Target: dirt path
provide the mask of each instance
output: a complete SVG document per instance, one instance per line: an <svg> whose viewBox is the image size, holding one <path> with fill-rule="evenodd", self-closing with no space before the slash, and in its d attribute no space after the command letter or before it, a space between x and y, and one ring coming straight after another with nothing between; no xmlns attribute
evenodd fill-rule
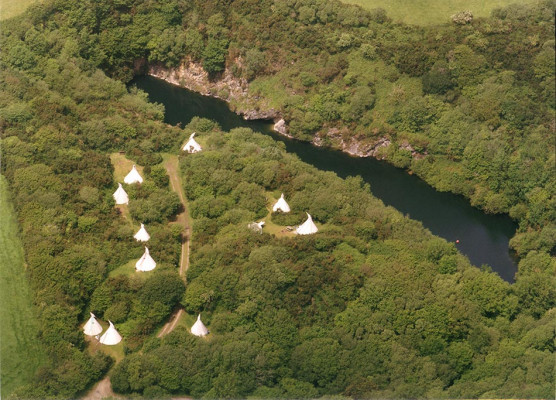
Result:
<svg viewBox="0 0 556 400"><path fill-rule="evenodd" d="M188 211L186 207L185 197L179 176L178 161L177 156L171 155L164 164L168 173L172 190L177 193L183 206L184 211L177 216L175 223L180 224L184 227L184 235L185 239L182 245L181 250L179 274L185 280L185 273L189 266L190 236L191 230ZM81 400L100 400L106 398L122 399L123 397L117 395L113 392L108 374L92 388ZM160 338L173 331L185 311L180 306L171 316L169 320L163 327L157 336ZM178 399L188 399L190 398L184 397Z"/></svg>
<svg viewBox="0 0 556 400"><path fill-rule="evenodd" d="M176 221L184 227L184 233L185 239L182 245L181 252L179 274L186 281L185 273L189 267L190 239L191 230L188 212L178 169L178 158L175 156L170 156L165 163L165 167L168 173L172 190L177 193L183 206L184 211L177 216ZM174 312L167 323L163 327L157 336L159 339L173 331L183 314L183 310L181 307Z"/></svg>
<svg viewBox="0 0 556 400"><path fill-rule="evenodd" d="M110 380L108 374L92 388L81 400L100 400L106 398L110 398L121 399L122 397L115 394L112 389Z"/></svg>

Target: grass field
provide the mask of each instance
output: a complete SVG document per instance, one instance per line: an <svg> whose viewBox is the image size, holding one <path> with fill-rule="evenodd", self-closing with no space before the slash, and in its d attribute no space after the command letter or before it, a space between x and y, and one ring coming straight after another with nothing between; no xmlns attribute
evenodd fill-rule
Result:
<svg viewBox="0 0 556 400"><path fill-rule="evenodd" d="M432 25L444 23L450 21L450 16L460 11L468 10L472 12L475 17L484 17L489 16L491 11L496 8L501 8L516 3L522 4L535 2L537 0L522 0L518 1L514 0L340 0L346 3L359 5L366 9L381 8L385 9L388 16L394 20L416 25Z"/></svg>
<svg viewBox="0 0 556 400"><path fill-rule="evenodd" d="M0 322L0 373L1 379L0 398L7 398L11 391L18 386L30 383L37 368L46 358L36 337L38 328L33 310L28 282L25 275L24 256L22 245L18 233L17 221L9 196L7 183L4 177L0 175Z"/></svg>
<svg viewBox="0 0 556 400"><path fill-rule="evenodd" d="M41 0L0 0L0 20L4 20L18 15L25 11L26 8L35 3Z"/></svg>

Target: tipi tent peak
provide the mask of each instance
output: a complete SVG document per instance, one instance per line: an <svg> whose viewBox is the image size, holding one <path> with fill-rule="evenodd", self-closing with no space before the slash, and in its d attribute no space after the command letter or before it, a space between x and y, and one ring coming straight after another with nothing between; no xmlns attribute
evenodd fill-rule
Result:
<svg viewBox="0 0 556 400"><path fill-rule="evenodd" d="M140 271L145 272L153 270L156 266L156 263L150 255L147 247L145 247L145 251L141 258L137 261L136 266L136 270Z"/></svg>
<svg viewBox="0 0 556 400"><path fill-rule="evenodd" d="M85 335L91 336L95 336L100 334L103 330L102 326L98 323L94 314L90 312L90 318L84 326L83 330Z"/></svg>
<svg viewBox="0 0 556 400"><path fill-rule="evenodd" d="M129 203L129 199L127 194L120 183L118 183L118 189L114 192L113 197L117 205L127 204Z"/></svg>
<svg viewBox="0 0 556 400"><path fill-rule="evenodd" d="M137 170L135 165L134 164L131 170L126 176L123 181L127 184L142 183L143 179Z"/></svg>
<svg viewBox="0 0 556 400"><path fill-rule="evenodd" d="M278 201L274 204L273 208L273 212L277 212L279 210L285 213L289 213L290 212L290 208L284 197L284 195L282 192L281 196Z"/></svg>
<svg viewBox="0 0 556 400"><path fill-rule="evenodd" d="M191 329L191 333L196 336L202 337L207 335L209 332L208 330L201 320L201 316L199 313L197 320L194 324Z"/></svg>
<svg viewBox="0 0 556 400"><path fill-rule="evenodd" d="M183 150L189 153L195 153L201 151L202 149L198 142L194 139L195 133L195 132L190 135L188 142L184 145Z"/></svg>
<svg viewBox="0 0 556 400"><path fill-rule="evenodd" d="M150 236L146 230L143 223L142 222L139 230L134 236L134 238L138 241L143 242L147 242L150 238Z"/></svg>
<svg viewBox="0 0 556 400"><path fill-rule="evenodd" d="M305 213L307 214L307 220L301 225L296 229L296 233L300 235L307 235L317 233L318 229L314 223L309 213Z"/></svg>
<svg viewBox="0 0 556 400"><path fill-rule="evenodd" d="M121 336L115 328L112 322L110 320L109 322L109 327L105 333L101 336L99 340L101 344L110 345L115 345L121 342L122 338Z"/></svg>

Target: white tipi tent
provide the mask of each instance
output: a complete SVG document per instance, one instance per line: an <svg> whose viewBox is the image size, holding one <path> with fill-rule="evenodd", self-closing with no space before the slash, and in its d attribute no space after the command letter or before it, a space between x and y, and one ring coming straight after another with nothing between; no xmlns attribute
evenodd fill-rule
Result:
<svg viewBox="0 0 556 400"><path fill-rule="evenodd" d="M273 208L273 212L277 212L279 210L285 213L289 213L290 212L290 208L288 204L285 200L284 198L284 194L282 192L281 196L278 201L274 204Z"/></svg>
<svg viewBox="0 0 556 400"><path fill-rule="evenodd" d="M153 270L156 266L156 263L150 255L147 247L145 247L145 251L142 257L137 261L136 266L136 270L140 271L145 272Z"/></svg>
<svg viewBox="0 0 556 400"><path fill-rule="evenodd" d="M248 224L248 228L257 233L262 234L262 230L264 225L265 225L265 221L262 221L258 222L253 222Z"/></svg>
<svg viewBox="0 0 556 400"><path fill-rule="evenodd" d="M191 333L196 336L202 337L207 335L209 333L208 330L201 320L201 316L199 313L197 320L194 324L191 329Z"/></svg>
<svg viewBox="0 0 556 400"><path fill-rule="evenodd" d="M109 321L109 327L105 333L100 337L99 341L101 344L110 345L115 345L121 342L122 338L121 336L115 328L111 321Z"/></svg>
<svg viewBox="0 0 556 400"><path fill-rule="evenodd" d="M298 234L303 235L307 235L317 233L318 229L314 223L310 215L307 212L307 220L301 225L297 227L296 232Z"/></svg>
<svg viewBox="0 0 556 400"><path fill-rule="evenodd" d="M201 146L194 140L195 132L190 135L188 142L184 145L183 150L189 153L194 153L198 152L202 150Z"/></svg>
<svg viewBox="0 0 556 400"><path fill-rule="evenodd" d="M142 183L143 179L137 170L135 165L134 164L131 170L126 176L124 179L125 184Z"/></svg>
<svg viewBox="0 0 556 400"><path fill-rule="evenodd" d="M85 335L91 336L95 336L101 333L103 330L102 326L100 325L96 319L94 314L90 312L90 318L84 326L83 330Z"/></svg>
<svg viewBox="0 0 556 400"><path fill-rule="evenodd" d="M147 242L150 238L150 236L146 230L143 223L141 223L141 226L139 230L134 236L134 238L138 241L143 242Z"/></svg>
<svg viewBox="0 0 556 400"><path fill-rule="evenodd" d="M120 183L118 183L118 189L114 192L113 197L117 205L127 204L129 203L129 199L127 194Z"/></svg>

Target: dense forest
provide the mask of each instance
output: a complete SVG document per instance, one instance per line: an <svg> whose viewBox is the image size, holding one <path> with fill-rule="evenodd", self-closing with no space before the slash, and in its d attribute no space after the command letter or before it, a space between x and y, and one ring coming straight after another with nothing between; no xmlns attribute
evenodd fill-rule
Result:
<svg viewBox="0 0 556 400"><path fill-rule="evenodd" d="M2 24L0 66L1 171L9 183L18 218L40 331L38 339L49 357L30 385L17 389L14 398L71 398L82 393L110 369L114 391L158 398L175 393L209 397L317 397L334 394L349 397L551 397L554 392L553 376L555 279L554 166L554 51L552 3L498 10L491 17L462 25L421 28L392 24L382 11L367 12L331 1L45 1L22 16ZM371 196L358 177L343 180L305 165L271 140L241 128L226 134L208 120L197 120L183 129L163 124L164 108L148 102L145 94L125 85L144 61L175 67L184 59L198 60L215 78L226 68L248 81L260 102L280 109L295 137L334 142L328 132L369 143L385 137L393 143L381 154L396 165L411 169L440 189L463 194L490 212L508 212L521 223L512 244L521 256L516 284L510 285L492 273L475 268L450 245ZM143 277L109 274L144 252L132 237L134 229L114 207L113 152L122 152L145 170L146 183L126 188L131 198L130 217L135 223L148 222L154 239L148 246L159 262L155 273ZM169 187L161 153L178 153L179 145L195 130L206 150L198 154L181 156L180 165L193 225L192 263L186 289L176 271L183 232L169 224L182 205ZM321 231L310 238L252 233L246 225L267 215L269 202L283 191L291 201L292 215L271 214L272 223L283 226L302 223L305 210L311 212ZM115 322L125 339L125 358L119 364L102 352L90 352L80 328L89 311ZM212 335L198 340L181 327L161 340L152 335L178 305L190 313L203 312Z"/></svg>
<svg viewBox="0 0 556 400"><path fill-rule="evenodd" d="M52 40L69 40L75 53L85 59L90 68L99 67L112 77L128 82L144 63L175 67L185 60L197 61L216 79L225 70L249 82L249 99L233 99L234 107L248 101L250 107L279 109L288 124L290 134L297 138L335 146L353 143L400 167L409 168L438 189L464 195L475 205L489 212L506 212L520 222L520 228L511 245L522 257L531 249L552 250L556 239L554 220L554 152L546 143L553 143L555 95L553 3L549 1L495 10L491 17L424 28L391 23L383 10L367 11L333 1L304 0L278 1L187 1L183 0L149 1L127 0L121 1L48 2L32 9L32 17L7 36L7 55L20 69L35 66L35 54L44 55L53 50Z"/></svg>
<svg viewBox="0 0 556 400"><path fill-rule="evenodd" d="M124 393L139 392L154 398L177 392L211 398L313 398L332 393L355 398L473 397L543 397L551 395L553 312L544 313L550 303L536 304L538 315L526 304L522 284L509 285L494 274L470 266L468 261L456 252L455 246L429 234L422 226L372 197L360 178L341 179L300 162L272 140L242 127L224 134L206 120L194 120L185 130L200 132L206 147L200 154L184 156L180 165L194 223L192 266L188 272L188 287L182 303L189 313L203 312L213 334L209 341L193 337L184 328L146 346L143 354L134 354L117 365L112 376L113 389ZM283 226L301 224L307 210L319 225L319 234L307 237L251 232L246 225L267 215L268 195L275 199L283 192L290 201L292 214L273 213L269 220ZM521 264L550 265L550 257L533 253Z"/></svg>

